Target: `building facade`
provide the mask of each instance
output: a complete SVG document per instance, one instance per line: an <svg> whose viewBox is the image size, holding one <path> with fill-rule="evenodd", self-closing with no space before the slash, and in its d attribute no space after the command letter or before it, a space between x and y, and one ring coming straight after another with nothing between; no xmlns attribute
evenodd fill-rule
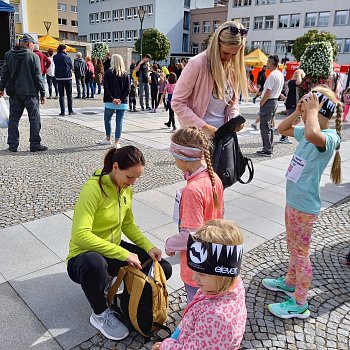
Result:
<svg viewBox="0 0 350 350"><path fill-rule="evenodd" d="M204 42L208 39L208 36L215 32L218 27L227 20L228 12L228 6L215 6L215 7L199 9L194 9L190 11L190 17L191 21L190 30L190 46L191 54L195 55L205 50Z"/></svg>
<svg viewBox="0 0 350 350"><path fill-rule="evenodd" d="M59 33L59 38L66 39L74 41L78 41L78 8L77 4L78 0L57 0L58 19Z"/></svg>
<svg viewBox="0 0 350 350"><path fill-rule="evenodd" d="M228 9L228 18L239 20L249 31L247 39L248 45L253 48L261 48L266 54L276 54L282 59L286 57L291 60L294 58L291 53L294 40L312 29L316 29L326 31L336 35L339 48L338 63L343 64L350 63L350 0L334 0L330 1L324 0L229 0Z"/></svg>
<svg viewBox="0 0 350 350"><path fill-rule="evenodd" d="M41 1L35 0L12 0L7 2L14 6L15 10L16 33L35 33L39 36L46 35L46 30L44 22L51 22L50 35L53 36L58 37L59 33L58 24L57 18L58 18L57 4L57 0L45 0Z"/></svg>
<svg viewBox="0 0 350 350"><path fill-rule="evenodd" d="M126 47L129 48L134 48L135 41L139 38L141 24L138 13L139 8L144 9L146 13L143 22L143 29L151 28L155 28L167 36L170 42L172 54L188 54L190 51L190 9L194 7L213 6L215 0L174 0L170 1L160 0L139 0L132 3L128 0L79 0L78 5L79 39L93 43L98 42L106 42L113 52L118 48Z"/></svg>

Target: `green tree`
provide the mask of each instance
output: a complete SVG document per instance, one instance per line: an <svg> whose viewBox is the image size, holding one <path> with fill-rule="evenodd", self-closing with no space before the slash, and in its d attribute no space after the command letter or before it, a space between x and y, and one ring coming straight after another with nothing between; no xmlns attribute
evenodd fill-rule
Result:
<svg viewBox="0 0 350 350"><path fill-rule="evenodd" d="M170 43L166 36L157 29L147 29L143 31L142 42L142 53L143 55L147 54L151 55L153 60L158 61L164 60L169 56L170 52ZM139 38L135 43L135 48L137 52L141 53L140 42Z"/></svg>
<svg viewBox="0 0 350 350"><path fill-rule="evenodd" d="M92 52L91 55L92 58L101 59L103 62L105 59L106 55L109 51L109 47L108 47L107 43L102 43L102 42L100 43L95 43L93 46Z"/></svg>
<svg viewBox="0 0 350 350"><path fill-rule="evenodd" d="M203 48L205 51L208 47L213 35L213 33L212 33L210 34L209 34L205 40L203 42Z"/></svg>
<svg viewBox="0 0 350 350"><path fill-rule="evenodd" d="M334 62L337 57L338 53L338 46L336 42L336 36L328 32L318 30L314 29L315 30L310 30L302 36L296 39L293 45L293 54L296 60L300 61L301 58L305 51L308 46L317 42L329 42L333 50L333 55L332 59Z"/></svg>

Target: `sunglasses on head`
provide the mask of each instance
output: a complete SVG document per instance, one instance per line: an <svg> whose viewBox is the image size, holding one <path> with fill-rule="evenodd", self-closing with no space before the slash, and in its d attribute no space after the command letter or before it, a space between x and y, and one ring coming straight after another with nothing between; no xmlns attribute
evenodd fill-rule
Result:
<svg viewBox="0 0 350 350"><path fill-rule="evenodd" d="M229 26L230 32L234 35L238 35L236 34L240 33L241 37L246 36L247 36L248 30L249 29L243 29L243 28L241 29L237 27L233 26Z"/></svg>

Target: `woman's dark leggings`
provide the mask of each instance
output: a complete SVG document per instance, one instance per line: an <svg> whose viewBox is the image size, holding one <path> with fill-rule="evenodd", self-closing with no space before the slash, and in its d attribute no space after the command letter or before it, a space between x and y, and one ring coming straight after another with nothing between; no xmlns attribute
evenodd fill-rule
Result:
<svg viewBox="0 0 350 350"><path fill-rule="evenodd" d="M95 314L100 314L107 309L106 298L104 292L108 275L113 277L117 276L120 268L127 265L127 261L122 261L105 257L96 252L87 252L70 259L67 268L68 274L73 282L80 284ZM150 257L144 250L133 244L121 241L120 246L133 253L137 254L141 263L144 264ZM160 262L167 279L171 278L172 270L171 264L163 259Z"/></svg>
<svg viewBox="0 0 350 350"><path fill-rule="evenodd" d="M158 101L158 90L155 90L151 89L151 103L152 109L156 109L158 106L157 99Z"/></svg>
<svg viewBox="0 0 350 350"><path fill-rule="evenodd" d="M175 121L174 112L170 105L170 103L168 103L169 118L168 123L170 126L171 124L173 128L177 127L175 125Z"/></svg>

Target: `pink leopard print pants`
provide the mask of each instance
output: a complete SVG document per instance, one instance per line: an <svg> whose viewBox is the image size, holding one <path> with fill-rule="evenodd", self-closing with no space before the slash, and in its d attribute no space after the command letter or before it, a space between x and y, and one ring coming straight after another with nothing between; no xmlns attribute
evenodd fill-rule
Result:
<svg viewBox="0 0 350 350"><path fill-rule="evenodd" d="M295 286L295 291L294 296L297 303L304 305L307 300L307 295L311 284L312 276L312 268L309 254L311 239L311 235L314 223L317 221L318 215L305 213L286 205L285 212L285 222L287 237L287 244L290 255L290 259L288 272L285 281L289 286Z"/></svg>

